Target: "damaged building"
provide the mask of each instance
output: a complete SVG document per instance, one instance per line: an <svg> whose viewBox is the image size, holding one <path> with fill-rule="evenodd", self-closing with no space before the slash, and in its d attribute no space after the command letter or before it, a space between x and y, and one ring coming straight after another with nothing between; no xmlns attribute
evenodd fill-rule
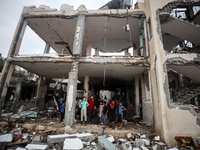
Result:
<svg viewBox="0 0 200 150"><path fill-rule="evenodd" d="M34 6L24 7L16 29L0 79L0 116L2 112L13 71L16 65L21 67L40 77L35 91L35 107L44 110L45 102L49 94L49 88L54 79L68 79L67 83L63 87L61 91L66 100L65 125L72 126L74 122L75 108L75 103L77 96L77 91L88 98L93 94L98 95L101 90L108 90L113 92L123 100L128 103L133 102L135 106L136 116L140 116L147 125L155 127L155 133L160 136L163 141L170 145L175 145L174 136L190 136L196 139L200 134L200 56L200 1L196 0L179 0L175 1L169 0L141 0L136 3L133 9L129 9L131 4L126 4L122 6L113 0L98 10L89 10L83 5L79 6L76 11L70 6L65 4L61 6L59 10L42 5L38 8ZM27 26L31 28L47 45L41 50L42 55L19 55L20 48ZM53 55L49 55L50 48L53 48L57 54Z"/></svg>

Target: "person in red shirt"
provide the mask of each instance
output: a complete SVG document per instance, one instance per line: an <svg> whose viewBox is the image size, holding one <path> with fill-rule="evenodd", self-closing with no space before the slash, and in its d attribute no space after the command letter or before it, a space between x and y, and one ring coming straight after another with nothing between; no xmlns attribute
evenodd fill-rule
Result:
<svg viewBox="0 0 200 150"><path fill-rule="evenodd" d="M94 96L91 96L91 99L88 100L89 105L87 109L88 109L88 120L91 124L93 118L95 114L95 110L96 108L95 103Z"/></svg>

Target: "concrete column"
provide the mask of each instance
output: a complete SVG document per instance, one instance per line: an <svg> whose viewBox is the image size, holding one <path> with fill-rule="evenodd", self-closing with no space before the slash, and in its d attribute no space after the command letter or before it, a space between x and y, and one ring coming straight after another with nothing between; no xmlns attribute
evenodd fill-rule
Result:
<svg viewBox="0 0 200 150"><path fill-rule="evenodd" d="M140 106L139 93L139 77L136 77L135 80L135 107L136 115L139 116L140 116Z"/></svg>
<svg viewBox="0 0 200 150"><path fill-rule="evenodd" d="M46 43L44 51L45 54L49 54L50 48L50 44L48 43Z"/></svg>
<svg viewBox="0 0 200 150"><path fill-rule="evenodd" d="M17 83L16 86L14 97L12 106L12 110L15 111L17 108L16 107L20 100L21 96L21 92L22 86L23 78L19 78Z"/></svg>
<svg viewBox="0 0 200 150"><path fill-rule="evenodd" d="M99 56L99 52L96 48L95 51L95 56Z"/></svg>
<svg viewBox="0 0 200 150"><path fill-rule="evenodd" d="M148 43L147 28L147 26L146 19L144 19L144 31L145 45L145 56L149 56L149 52Z"/></svg>
<svg viewBox="0 0 200 150"><path fill-rule="evenodd" d="M89 76L85 76L84 83L84 98L85 96L88 101L88 95L89 97L88 93L89 95Z"/></svg>
<svg viewBox="0 0 200 150"><path fill-rule="evenodd" d="M74 40L75 38L73 45L73 55L76 56L81 56L82 52L82 48L83 40L85 25L85 15L79 15L78 19L77 20L75 35Z"/></svg>
<svg viewBox="0 0 200 150"><path fill-rule="evenodd" d="M79 61L78 63L78 61L74 61L72 64L71 72L69 72L68 82L67 93L66 102L65 113L65 117L64 122L65 120L65 125L72 126L74 122L75 114L76 97L77 89L78 72Z"/></svg>
<svg viewBox="0 0 200 150"><path fill-rule="evenodd" d="M47 83L45 78L41 76L39 80L37 89L36 100L36 107L40 108L39 109L39 110L43 110L44 108L46 95L47 93Z"/></svg>
<svg viewBox="0 0 200 150"><path fill-rule="evenodd" d="M2 71L2 75L0 77L0 118L2 113L2 112L6 96L9 83L13 72L15 67L15 65L9 61L6 61L4 65L4 67Z"/></svg>
<svg viewBox="0 0 200 150"><path fill-rule="evenodd" d="M87 49L86 56L91 56L92 44L93 43L89 42L87 44Z"/></svg>

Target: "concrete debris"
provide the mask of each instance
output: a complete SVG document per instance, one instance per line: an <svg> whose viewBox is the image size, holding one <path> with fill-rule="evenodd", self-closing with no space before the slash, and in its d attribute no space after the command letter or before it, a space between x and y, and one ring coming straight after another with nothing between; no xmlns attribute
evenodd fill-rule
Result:
<svg viewBox="0 0 200 150"><path fill-rule="evenodd" d="M144 146L141 146L141 149L144 150L150 150Z"/></svg>
<svg viewBox="0 0 200 150"><path fill-rule="evenodd" d="M64 143L63 150L81 150L83 147L82 141L78 138L73 138L75 139L65 139Z"/></svg>
<svg viewBox="0 0 200 150"><path fill-rule="evenodd" d="M12 135L13 134L7 134L3 135L0 135L0 143L5 142L11 142L13 138Z"/></svg>
<svg viewBox="0 0 200 150"><path fill-rule="evenodd" d="M113 136L110 135L107 139L108 141L113 142L115 141L113 140L115 140Z"/></svg>
<svg viewBox="0 0 200 150"><path fill-rule="evenodd" d="M47 150L48 149L48 145L44 145L32 144L28 144L25 148L29 150Z"/></svg>
<svg viewBox="0 0 200 150"><path fill-rule="evenodd" d="M125 150L132 150L132 146L130 142L125 142L127 143L122 143L122 148Z"/></svg>
<svg viewBox="0 0 200 150"><path fill-rule="evenodd" d="M117 147L103 136L100 136L98 139L98 141L99 145L105 149L106 150L115 150L116 148Z"/></svg>
<svg viewBox="0 0 200 150"><path fill-rule="evenodd" d="M176 148L169 148L171 149L166 149L169 150L179 150Z"/></svg>
<svg viewBox="0 0 200 150"><path fill-rule="evenodd" d="M160 141L160 136L155 136L154 139L156 141Z"/></svg>

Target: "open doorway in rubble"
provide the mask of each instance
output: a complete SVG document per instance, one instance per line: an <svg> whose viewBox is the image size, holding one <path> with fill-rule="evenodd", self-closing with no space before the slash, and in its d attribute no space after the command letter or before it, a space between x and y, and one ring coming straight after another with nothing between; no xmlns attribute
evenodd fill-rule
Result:
<svg viewBox="0 0 200 150"><path fill-rule="evenodd" d="M31 100L35 100L34 99L37 87L38 76L18 66L15 66L14 73L13 71L12 77L8 85L7 84L8 89L5 101L4 108L4 112L15 111L19 109L20 107L26 103L28 104ZM28 105L27 107L29 107Z"/></svg>

